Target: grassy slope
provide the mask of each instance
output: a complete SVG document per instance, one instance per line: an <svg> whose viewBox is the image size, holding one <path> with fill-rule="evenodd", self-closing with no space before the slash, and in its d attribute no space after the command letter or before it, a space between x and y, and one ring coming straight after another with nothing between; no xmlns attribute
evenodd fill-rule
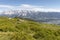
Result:
<svg viewBox="0 0 60 40"><path fill-rule="evenodd" d="M11 19L4 17L0 17L0 40L60 40L60 26L59 26L52 24L47 24L39 23L31 21L21 19L17 18L13 18Z"/></svg>

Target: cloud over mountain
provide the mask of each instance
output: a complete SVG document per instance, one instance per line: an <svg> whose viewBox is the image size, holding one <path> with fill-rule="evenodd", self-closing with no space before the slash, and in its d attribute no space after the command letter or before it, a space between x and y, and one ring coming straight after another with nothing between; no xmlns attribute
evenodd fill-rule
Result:
<svg viewBox="0 0 60 40"><path fill-rule="evenodd" d="M45 6L38 6L26 4L22 4L18 6L6 5L0 5L0 11L3 10L31 10L44 12L60 12L60 10L59 9L47 8L43 7Z"/></svg>

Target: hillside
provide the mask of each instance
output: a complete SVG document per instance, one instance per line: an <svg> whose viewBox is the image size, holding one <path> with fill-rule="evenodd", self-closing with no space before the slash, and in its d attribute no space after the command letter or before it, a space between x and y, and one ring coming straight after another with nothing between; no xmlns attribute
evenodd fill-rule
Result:
<svg viewBox="0 0 60 40"><path fill-rule="evenodd" d="M4 17L0 17L0 40L60 40L60 26L59 25L49 24L40 23L29 20L17 18L12 18Z"/></svg>

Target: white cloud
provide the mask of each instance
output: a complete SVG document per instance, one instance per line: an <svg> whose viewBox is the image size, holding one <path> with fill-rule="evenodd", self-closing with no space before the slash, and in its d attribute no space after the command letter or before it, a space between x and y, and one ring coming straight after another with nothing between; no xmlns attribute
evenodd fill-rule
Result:
<svg viewBox="0 0 60 40"><path fill-rule="evenodd" d="M6 5L0 5L0 9L3 8L6 8L8 11L8 9L17 10L22 10L20 9L25 10L32 10L45 12L60 12L60 9L58 9L46 8L43 6L37 6L26 4L21 4L20 6L16 6ZM6 9L4 9L4 10L5 10Z"/></svg>
<svg viewBox="0 0 60 40"><path fill-rule="evenodd" d="M0 5L0 8L13 8L13 6L7 5Z"/></svg>

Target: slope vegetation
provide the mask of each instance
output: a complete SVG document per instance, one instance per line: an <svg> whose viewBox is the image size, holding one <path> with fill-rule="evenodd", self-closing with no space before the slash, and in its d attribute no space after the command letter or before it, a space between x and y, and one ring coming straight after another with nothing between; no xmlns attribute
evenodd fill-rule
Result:
<svg viewBox="0 0 60 40"><path fill-rule="evenodd" d="M0 40L60 40L60 26L59 25L49 24L39 23L32 21L24 19L16 18L12 18L4 17L0 17Z"/></svg>

